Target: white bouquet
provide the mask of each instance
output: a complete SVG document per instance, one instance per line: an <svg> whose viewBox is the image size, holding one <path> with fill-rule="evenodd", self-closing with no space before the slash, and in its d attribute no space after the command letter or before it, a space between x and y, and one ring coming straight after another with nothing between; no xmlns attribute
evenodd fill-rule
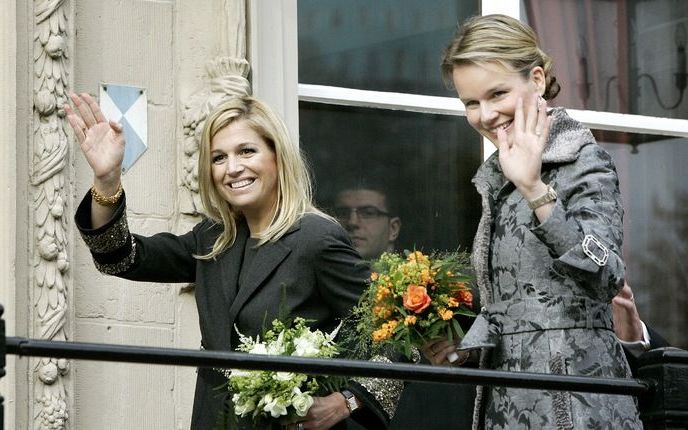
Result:
<svg viewBox="0 0 688 430"><path fill-rule="evenodd" d="M234 407L235 414L241 417L251 417L257 425L277 418L283 423L296 422L306 415L313 402L313 395L339 390L342 379L328 376L313 376L297 373L256 370L249 371L233 369L229 376L228 387ZM292 325L275 319L272 323L272 330L265 332L262 342L259 335L254 339L244 335L235 327L241 341L236 350L252 354L280 355L306 357L329 358L336 356L338 352L334 339L342 324L329 334L324 333L319 330L311 331L304 318L295 318Z"/></svg>

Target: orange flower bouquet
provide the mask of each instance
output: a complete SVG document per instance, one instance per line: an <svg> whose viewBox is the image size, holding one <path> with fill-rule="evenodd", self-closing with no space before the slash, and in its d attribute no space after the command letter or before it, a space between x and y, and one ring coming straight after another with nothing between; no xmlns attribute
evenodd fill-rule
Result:
<svg viewBox="0 0 688 430"><path fill-rule="evenodd" d="M469 255L463 252L435 253L429 256L417 251L411 252L407 251L405 257L397 253L384 253L377 261L373 262L369 289L362 296L353 316L358 334L363 337L362 341L371 341L374 350L387 346L411 359L414 348L418 348L434 338L445 337L451 339L455 336L463 337L464 332L457 318L459 315L472 316L473 296L469 286L473 278L469 273Z"/></svg>

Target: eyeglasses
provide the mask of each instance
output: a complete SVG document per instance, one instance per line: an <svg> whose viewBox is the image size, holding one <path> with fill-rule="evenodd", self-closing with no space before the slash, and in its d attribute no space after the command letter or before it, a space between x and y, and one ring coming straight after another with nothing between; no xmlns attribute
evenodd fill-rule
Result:
<svg viewBox="0 0 688 430"><path fill-rule="evenodd" d="M348 220L354 213L360 220L368 220L375 219L381 217L390 217L391 215L387 212L381 210L373 206L362 206L358 207L335 207L333 211L335 217L340 220Z"/></svg>

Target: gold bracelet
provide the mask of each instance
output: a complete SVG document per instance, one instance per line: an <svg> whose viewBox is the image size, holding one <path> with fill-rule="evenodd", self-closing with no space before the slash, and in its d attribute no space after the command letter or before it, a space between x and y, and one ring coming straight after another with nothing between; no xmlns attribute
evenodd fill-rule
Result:
<svg viewBox="0 0 688 430"><path fill-rule="evenodd" d="M121 198L123 194L123 189L121 181L115 194L111 196L104 196L97 191L94 184L90 190L93 200L100 205L105 206L114 206L118 203Z"/></svg>

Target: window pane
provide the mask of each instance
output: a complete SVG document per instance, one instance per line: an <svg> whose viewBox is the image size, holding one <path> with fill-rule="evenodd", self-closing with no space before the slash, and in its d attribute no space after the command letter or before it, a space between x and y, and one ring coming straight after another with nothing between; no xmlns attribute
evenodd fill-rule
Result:
<svg viewBox="0 0 688 430"><path fill-rule="evenodd" d="M443 49L449 43L458 22L479 12L479 0L346 0L298 0L298 15L299 83L328 85L360 89L444 96L453 94L443 83L439 67Z"/></svg>
<svg viewBox="0 0 688 430"><path fill-rule="evenodd" d="M687 81L686 60L688 21L688 2L673 0L558 0L554 1L524 0L527 21L537 32L544 50L554 58L555 74L563 90L555 100L560 105L572 108L688 119L688 95L684 95Z"/></svg>
<svg viewBox="0 0 688 430"><path fill-rule="evenodd" d="M624 257L627 268L627 280L633 289L642 319L670 341L674 346L688 348L686 329L688 325L688 269L688 185L684 173L688 160L688 139L646 135L596 132L597 139L614 157L618 171L625 212L624 221Z"/></svg>
<svg viewBox="0 0 688 430"><path fill-rule="evenodd" d="M463 117L455 117L373 109L354 108L302 102L300 106L300 131L301 147L310 162L316 186L316 199L321 208L332 209L335 205L335 197L342 190L361 186L386 190L389 205L385 209L393 216L401 218L400 236L396 243L396 249L452 250L460 247L469 252L480 214L480 200L470 181L481 161L481 141ZM361 207L367 203L357 203L359 215Z"/></svg>

